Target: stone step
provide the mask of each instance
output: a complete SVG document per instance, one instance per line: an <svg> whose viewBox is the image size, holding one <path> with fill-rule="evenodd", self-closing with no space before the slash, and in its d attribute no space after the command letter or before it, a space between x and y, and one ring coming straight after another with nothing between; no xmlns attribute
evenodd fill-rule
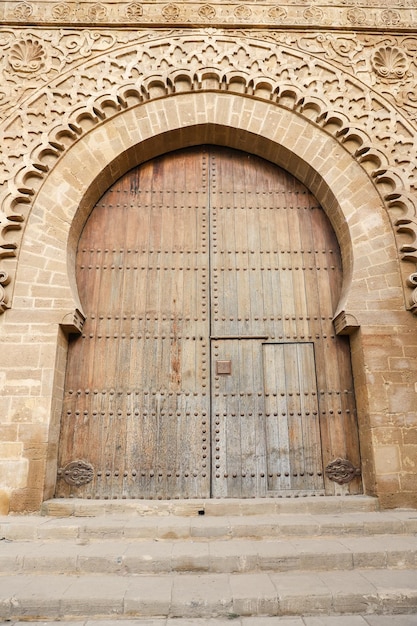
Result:
<svg viewBox="0 0 417 626"><path fill-rule="evenodd" d="M95 620L91 619L79 621L48 621L47 626L416 626L417 622L416 614L384 615L358 615L346 615L286 617L279 616L265 617L233 617L233 619L211 618L193 619L169 618L155 618L115 619ZM3 626L26 626L27 622L7 621ZM46 626L44 622L32 622L32 626Z"/></svg>
<svg viewBox="0 0 417 626"><path fill-rule="evenodd" d="M246 539L212 540L203 539L191 540L131 541L83 542L70 540L64 542L50 541L27 542L3 540L0 544L0 573L45 573L88 574L92 573L125 575L150 573L193 572L223 573L269 571L275 572L325 570L351 570L359 568L417 568L417 535L381 535L377 537L345 537L265 539L258 541Z"/></svg>
<svg viewBox="0 0 417 626"><path fill-rule="evenodd" d="M156 500L120 499L109 500L69 499L54 499L43 502L41 510L42 515L59 517L78 516L84 517L108 514L167 516L189 516L193 517L198 515L217 516L238 516L280 514L291 514L308 513L312 514L360 512L378 511L378 499L367 496L304 496L306 497L235 499L181 499L160 501Z"/></svg>
<svg viewBox="0 0 417 626"><path fill-rule="evenodd" d="M246 616L260 616L356 614L417 614L417 577L414 570L369 569L361 570L302 573L287 572L281 573L221 574L182 574L135 576L97 575L70 576L9 574L0 579L0 619L25 621L87 618L144 617L213 618L217 617L231 619Z"/></svg>
<svg viewBox="0 0 417 626"><path fill-rule="evenodd" d="M348 535L357 536L389 535L417 533L417 511L409 510L393 510L388 511L321 513L272 513L268 514L229 516L193 515L136 515L121 513L106 514L95 517L77 517L73 516L61 518L34 515L26 516L11 516L0 517L0 537L9 540L78 540L82 541L99 540L112 540L189 539L274 538L297 537L342 536Z"/></svg>

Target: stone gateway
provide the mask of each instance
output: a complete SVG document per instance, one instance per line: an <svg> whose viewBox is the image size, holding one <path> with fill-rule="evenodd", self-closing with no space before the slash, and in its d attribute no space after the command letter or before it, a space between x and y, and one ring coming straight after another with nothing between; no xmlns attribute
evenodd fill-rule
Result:
<svg viewBox="0 0 417 626"><path fill-rule="evenodd" d="M0 513L37 511L50 498L133 499L295 497L314 495L374 495L382 507L417 507L417 111L417 64L414 2L344 3L204 2L10 2L0 5L0 115L1 149L0 328L2 343L0 436Z"/></svg>

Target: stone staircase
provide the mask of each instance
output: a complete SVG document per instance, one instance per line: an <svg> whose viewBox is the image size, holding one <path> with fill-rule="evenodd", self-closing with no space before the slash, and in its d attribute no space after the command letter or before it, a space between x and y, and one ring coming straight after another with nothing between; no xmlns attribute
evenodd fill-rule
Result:
<svg viewBox="0 0 417 626"><path fill-rule="evenodd" d="M41 515L0 517L0 621L35 621L136 620L151 620L154 625L188 620L187 625L217 618L216 624L257 618L267 626L268 616L275 616L271 624L276 624L279 616L348 616L369 615L392 616L392 625L395 615L407 615L417 623L417 510L378 511L376 499L350 496L289 499L182 501L127 501L55 500L45 503Z"/></svg>

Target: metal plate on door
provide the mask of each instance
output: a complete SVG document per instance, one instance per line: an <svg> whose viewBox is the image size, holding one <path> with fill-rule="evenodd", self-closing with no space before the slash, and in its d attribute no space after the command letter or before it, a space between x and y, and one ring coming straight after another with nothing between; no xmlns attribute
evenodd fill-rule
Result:
<svg viewBox="0 0 417 626"><path fill-rule="evenodd" d="M219 375L230 375L231 373L231 360L217 360L216 363L216 374Z"/></svg>

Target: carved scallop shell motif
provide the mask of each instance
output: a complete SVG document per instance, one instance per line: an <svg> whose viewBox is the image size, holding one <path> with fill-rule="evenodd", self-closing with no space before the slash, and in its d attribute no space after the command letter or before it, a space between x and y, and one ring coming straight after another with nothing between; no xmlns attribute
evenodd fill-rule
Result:
<svg viewBox="0 0 417 626"><path fill-rule="evenodd" d="M404 77L408 68L408 60L404 51L397 47L391 46L379 47L372 55L372 65L375 72L382 78L393 80L399 80Z"/></svg>
<svg viewBox="0 0 417 626"><path fill-rule="evenodd" d="M41 44L35 38L30 38L19 41L12 46L9 57L9 62L12 68L17 72L30 73L38 71L44 64L45 60L45 51Z"/></svg>

